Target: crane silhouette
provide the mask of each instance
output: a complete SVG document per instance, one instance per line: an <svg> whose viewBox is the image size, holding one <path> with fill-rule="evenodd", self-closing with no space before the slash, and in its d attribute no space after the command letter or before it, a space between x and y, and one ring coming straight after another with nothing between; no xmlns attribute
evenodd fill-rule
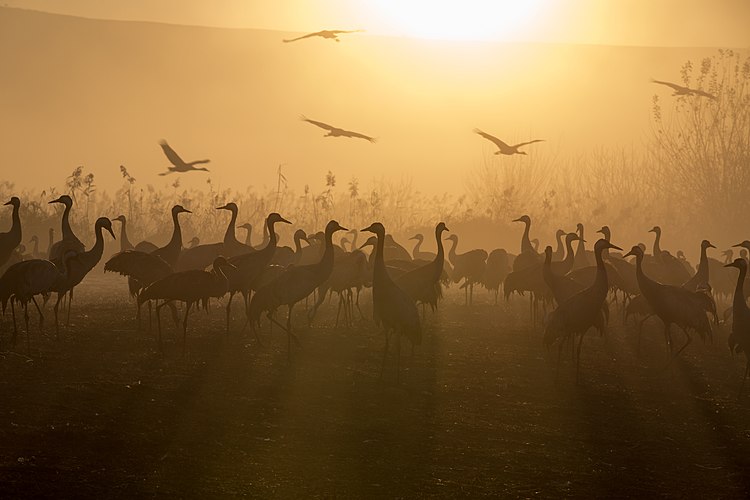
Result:
<svg viewBox="0 0 750 500"><path fill-rule="evenodd" d="M521 238L520 253L513 261L513 270L518 271L522 269L540 264L540 259L531 242L530 238L531 218L527 215L522 215L522 216L512 221L513 222L522 222L524 225L524 231Z"/></svg>
<svg viewBox="0 0 750 500"><path fill-rule="evenodd" d="M452 277L455 282L459 282L463 277L464 281L465 292L465 303L468 305L473 303L473 288L476 283L480 283L485 271L488 254L484 249L475 249L465 253L459 254L455 251L458 245L458 236L453 234L446 238L453 243L449 252L449 259L453 267Z"/></svg>
<svg viewBox="0 0 750 500"><path fill-rule="evenodd" d="M46 294L55 287L56 283L65 278L56 265L48 260L38 259L32 259L12 264L0 278L0 303L2 303L2 310L4 315L9 299L13 313L14 332L12 340L14 345L17 337L17 329L15 313L13 302L18 302L23 306L26 331L26 345L28 353L30 346L28 303L33 302L39 314L39 330L43 331L44 321L44 315L35 298L36 295Z"/></svg>
<svg viewBox="0 0 750 500"><path fill-rule="evenodd" d="M709 241L704 239L701 243L700 258L697 270L693 277L683 284L683 288L692 291L696 291L699 289L711 291L709 275L709 263L707 255L707 248L717 248Z"/></svg>
<svg viewBox="0 0 750 500"><path fill-rule="evenodd" d="M173 173L183 173L193 171L208 171L208 169L204 167L196 167L194 165L211 163L209 159L198 160L189 162L184 161L165 140L161 140L159 144L164 154L172 165L168 169L166 172L159 173L160 176L164 176Z"/></svg>
<svg viewBox="0 0 750 500"><path fill-rule="evenodd" d="M228 260L236 267L228 274L228 287L229 297L226 308L227 333L230 329L231 305L233 297L238 292L242 294L246 317L249 313L249 300L250 292L258 287L258 279L266 268L271 262L276 252L278 239L275 229L275 223L291 224L291 222L285 219L280 214L273 212L266 217L266 225L269 231L269 240L265 247L256 251L236 256Z"/></svg>
<svg viewBox="0 0 750 500"><path fill-rule="evenodd" d="M373 283L373 300L374 314L379 320L385 332L386 339L381 366L381 378L382 376L389 345L391 331L396 335L397 353L397 382L400 382L400 339L402 335L410 340L413 347L421 344L422 337L421 326L418 313L413 299L391 279L386 268L384 256L385 240L385 229L382 223L376 222L361 230L374 233L378 239L375 248Z"/></svg>
<svg viewBox="0 0 750 500"><path fill-rule="evenodd" d="M22 231L19 210L20 212L20 199L14 196L4 205L12 207L12 221L10 230L4 233L0 233L0 268L2 268L8 261L15 250L20 244L22 239Z"/></svg>
<svg viewBox="0 0 750 500"><path fill-rule="evenodd" d="M95 223L94 228L96 238L94 244L91 249L77 254L70 252L63 257L64 261L64 279L58 280L55 284L49 291L57 292L57 298L54 308L55 317L56 335L59 335L58 310L61 299L67 292L69 296L67 312L66 326L69 326L73 297L73 290L98 263L101 259L104 247L104 243L103 230L107 230L114 240L116 239L112 228L111 220L105 217L99 217Z"/></svg>
<svg viewBox="0 0 750 500"><path fill-rule="evenodd" d="M227 210L231 212L231 217L227 227L223 241L209 244L203 244L184 250L180 255L175 268L176 271L180 271L192 269L205 269L220 255L230 258L237 255L253 252L256 250L240 242L236 238L236 234L235 230L238 208L235 203L229 203L215 208L218 210Z"/></svg>
<svg viewBox="0 0 750 500"><path fill-rule="evenodd" d="M499 248L491 251L488 256L486 263L485 273L481 282L487 290L494 292L494 304L497 305L500 286L501 286L508 275L512 270L508 254L505 249Z"/></svg>
<svg viewBox="0 0 750 500"><path fill-rule="evenodd" d="M336 137L357 138L366 140L372 143L376 143L377 139L360 133L339 128L330 125L322 122L309 119L304 116L301 116L301 120L307 122L325 130L328 132L324 137Z"/></svg>
<svg viewBox="0 0 750 500"><path fill-rule="evenodd" d="M333 40L340 43L339 35L362 32L365 30L322 30L320 31L314 32L298 37L291 39L285 39L281 40L285 43L288 43L310 38L317 37Z"/></svg>
<svg viewBox="0 0 750 500"><path fill-rule="evenodd" d="M518 154L525 155L528 153L519 150L520 147L544 141L544 139L536 139L512 145L508 144L496 137L484 132L477 128L472 131L477 134L488 140L497 146L499 150L494 153L496 155L511 155Z"/></svg>
<svg viewBox="0 0 750 500"><path fill-rule="evenodd" d="M606 327L606 321L603 309L609 287L607 277L607 273L602 254L605 249L621 249L604 239L600 239L595 243L594 252L597 270L596 279L592 285L572 296L559 305L550 315L544 334L544 342L548 347L557 341L558 345L558 370L563 346L568 339L574 341L576 335L580 335L576 352L576 380L578 380L580 369L580 356L582 343L586 332L593 327L603 333Z"/></svg>
<svg viewBox="0 0 750 500"><path fill-rule="evenodd" d="M182 325L183 341L182 352L184 357L186 346L186 334L189 314L192 306L201 302L207 310L209 298L219 298L226 294L228 281L226 275L227 270L235 269L223 256L219 256L214 259L211 271L199 270L188 270L174 273L154 282L142 291L138 300L142 303L148 300L164 301L156 306L157 325L159 334L158 339L160 349L162 349L162 342L160 318L160 311L162 307L175 301L184 302L186 306Z"/></svg>
<svg viewBox="0 0 750 500"><path fill-rule="evenodd" d="M545 258L542 269L544 282L551 291L554 298L557 304L561 304L571 297L585 288L585 286L566 275L559 275L554 273L552 269L552 257L553 253L551 245L545 248ZM577 238L574 232L570 234Z"/></svg>
<svg viewBox="0 0 750 500"><path fill-rule="evenodd" d="M326 226L324 236L324 251L319 261L313 264L291 266L267 284L257 289L250 302L249 311L249 322L253 330L259 323L261 314L267 311L267 318L273 323L281 327L287 334L288 357L291 357L291 339L297 340L292 330L292 312L294 305L306 298L330 277L334 263L333 234L338 231L345 230L337 221L331 219ZM288 306L288 312L286 326L278 322L274 317L275 310L284 305Z"/></svg>
<svg viewBox="0 0 750 500"><path fill-rule="evenodd" d="M715 100L716 96L705 91L698 89L692 89L688 87L679 85L674 83L664 81L656 80L652 78L651 81L653 83L666 86L673 90L673 96L692 96L707 97Z"/></svg>
<svg viewBox="0 0 750 500"><path fill-rule="evenodd" d="M58 198L49 202L51 204L59 203L64 205L64 209L61 220L61 240L52 245L50 252L50 260L54 262L59 266L62 262L62 257L69 252L80 253L84 251L85 247L78 237L73 232L69 219L71 210L73 205L73 201L71 197L67 195L63 195Z"/></svg>
<svg viewBox="0 0 750 500"><path fill-rule="evenodd" d="M739 272L733 297L732 320L731 331L728 338L728 344L731 354L744 353L746 358L746 366L742 384L738 393L741 395L744 389L745 383L750 373L750 308L748 308L745 297L744 285L747 275L747 262L741 258L737 258L732 262L724 266L737 268Z"/></svg>
<svg viewBox="0 0 750 500"><path fill-rule="evenodd" d="M445 254L442 239L442 233L448 230L444 222L439 222L435 229L435 235L437 247L437 253L432 261L422 266L407 272L395 280L395 284L415 301L423 304L429 304L432 310L435 311L438 302L442 297L442 290L440 281L443 273L444 259Z"/></svg>
<svg viewBox="0 0 750 500"><path fill-rule="evenodd" d="M436 254L431 252L422 251L421 248L422 242L423 244L424 236L420 233L419 233L408 239L413 240L417 240L412 251L412 258L415 260L423 260L430 261L434 259Z"/></svg>
<svg viewBox="0 0 750 500"><path fill-rule="evenodd" d="M130 241L127 235L127 221L125 215L120 215L111 220L121 223L119 242L120 240L120 252L134 249L134 245Z"/></svg>
<svg viewBox="0 0 750 500"><path fill-rule="evenodd" d="M654 313L664 322L664 334L666 343L670 352L673 352L670 327L673 323L683 329L686 336L686 342L672 357L677 356L691 343L692 338L688 330L696 331L704 341L706 337L711 338L712 334L711 327L706 314L706 302L712 299L703 292L693 292L677 286L663 284L653 280L644 274L643 267L644 252L640 246L634 246L624 257L635 256L636 260L636 275L641 293Z"/></svg>

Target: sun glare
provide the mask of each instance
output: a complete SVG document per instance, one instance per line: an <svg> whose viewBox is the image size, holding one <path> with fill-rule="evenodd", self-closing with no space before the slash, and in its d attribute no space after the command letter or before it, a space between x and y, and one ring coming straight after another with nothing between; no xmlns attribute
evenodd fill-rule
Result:
<svg viewBox="0 0 750 500"><path fill-rule="evenodd" d="M380 0L375 3L385 19L399 35L436 39L463 40L502 40L522 38L527 34L544 0Z"/></svg>

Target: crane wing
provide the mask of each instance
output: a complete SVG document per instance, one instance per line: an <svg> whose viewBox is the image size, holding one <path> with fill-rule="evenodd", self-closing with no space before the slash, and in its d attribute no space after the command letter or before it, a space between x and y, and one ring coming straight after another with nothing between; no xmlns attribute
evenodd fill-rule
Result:
<svg viewBox="0 0 750 500"><path fill-rule="evenodd" d="M345 130L343 133L346 137L355 138L359 138L364 139L372 143L376 143L377 139L357 132Z"/></svg>
<svg viewBox="0 0 750 500"><path fill-rule="evenodd" d="M306 118L304 115L300 117L302 121L305 121L325 130L332 131L336 129L336 127L331 126L325 123L313 120Z"/></svg>
<svg viewBox="0 0 750 500"><path fill-rule="evenodd" d="M714 95L702 90L697 89L692 91L698 95L710 98L714 100L718 98Z"/></svg>
<svg viewBox="0 0 750 500"><path fill-rule="evenodd" d="M172 274L172 268L161 258L155 255L135 250L126 250L115 255L108 260L105 264L104 271L115 272L125 276L128 276L144 283L150 283L156 280L161 279L168 275Z"/></svg>
<svg viewBox="0 0 750 500"><path fill-rule="evenodd" d="M296 38L290 39L283 39L282 41L285 43L295 42L296 41L312 37L321 35L321 32L314 32Z"/></svg>
<svg viewBox="0 0 750 500"><path fill-rule="evenodd" d="M177 166L182 165L185 163L181 158L169 145L165 140L160 141L160 145L165 155L172 165Z"/></svg>
<svg viewBox="0 0 750 500"><path fill-rule="evenodd" d="M520 143L513 146L513 148L518 148L527 145L540 142L544 142L546 140L542 139L537 139L529 141Z"/></svg>
<svg viewBox="0 0 750 500"><path fill-rule="evenodd" d="M672 83L664 81L660 81L652 78L650 82L670 87L671 88L676 91L683 91L690 90L685 87Z"/></svg>
<svg viewBox="0 0 750 500"><path fill-rule="evenodd" d="M342 34L347 34L354 33L363 32L366 30L358 29L356 30L329 30L329 32L335 35Z"/></svg>
<svg viewBox="0 0 750 500"><path fill-rule="evenodd" d="M476 127L473 131L477 134L490 141L496 145L499 149L509 148L508 144L507 144L498 138L486 133Z"/></svg>

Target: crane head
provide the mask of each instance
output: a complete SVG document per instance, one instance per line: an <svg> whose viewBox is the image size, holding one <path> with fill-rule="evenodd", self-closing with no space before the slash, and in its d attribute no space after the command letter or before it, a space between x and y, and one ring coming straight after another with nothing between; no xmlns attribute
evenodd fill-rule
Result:
<svg viewBox="0 0 750 500"><path fill-rule="evenodd" d="M20 199L17 197L13 196L8 202L3 205L9 206L13 206L16 210L20 205Z"/></svg>
<svg viewBox="0 0 750 500"><path fill-rule="evenodd" d="M653 232L658 234L661 233L661 229L660 226L656 225L658 226L652 226L654 227L647 232Z"/></svg>
<svg viewBox="0 0 750 500"><path fill-rule="evenodd" d="M423 239L423 235L418 233L408 239L411 240L417 240L422 241Z"/></svg>
<svg viewBox="0 0 750 500"><path fill-rule="evenodd" d="M735 247L739 247L747 249L750 249L750 241L746 240L744 240L744 241L735 245L732 246Z"/></svg>
<svg viewBox="0 0 750 500"><path fill-rule="evenodd" d="M235 213L238 211L238 207L235 202L230 202L220 207L216 207L216 209L229 210Z"/></svg>
<svg viewBox="0 0 750 500"><path fill-rule="evenodd" d="M172 215L176 215L180 213L192 213L191 211L186 209L180 205L175 205L172 209Z"/></svg>
<svg viewBox="0 0 750 500"><path fill-rule="evenodd" d="M644 253L643 249L639 246L637 245L632 247L630 251L623 256L623 258L625 258L629 256L636 256L636 258L642 258L644 254Z"/></svg>
<svg viewBox="0 0 750 500"><path fill-rule="evenodd" d="M620 251L623 249L613 244L607 240L603 238L598 240L595 244L595 252L600 251L602 251L606 249L614 249Z"/></svg>
<svg viewBox="0 0 750 500"><path fill-rule="evenodd" d="M369 226L363 229L360 230L363 232L370 232L375 234L379 236L384 236L385 234L385 230L383 224L379 222L374 222Z"/></svg>
<svg viewBox="0 0 750 500"><path fill-rule="evenodd" d="M359 248L360 250L368 246L375 246L377 242L377 237L375 236L370 236Z"/></svg>
<svg viewBox="0 0 750 500"><path fill-rule="evenodd" d="M268 215L267 219L267 223L270 224L276 223L278 222L287 224L291 224L292 223L281 216L281 215L275 212Z"/></svg>
<svg viewBox="0 0 750 500"><path fill-rule="evenodd" d="M111 220L116 221L117 221L124 224L125 222L126 224L126 218L124 215L120 215L116 217Z"/></svg>
<svg viewBox="0 0 750 500"><path fill-rule="evenodd" d="M708 240L703 240L701 243L701 247L704 248L717 248Z"/></svg>
<svg viewBox="0 0 750 500"><path fill-rule="evenodd" d="M724 267L734 267L741 270L744 268L746 271L747 267L747 263L745 259L741 258L737 258L732 262L724 265Z"/></svg>
<svg viewBox="0 0 750 500"><path fill-rule="evenodd" d="M238 227L242 229L246 229L250 230L252 229L252 225L249 223L244 223L239 226Z"/></svg>
<svg viewBox="0 0 750 500"><path fill-rule="evenodd" d="M581 240L580 236L579 237L578 233L573 232L566 234L566 241L572 242L574 241ZM584 242L585 244L585 240L582 240Z"/></svg>
<svg viewBox="0 0 750 500"><path fill-rule="evenodd" d="M449 231L449 230L444 222L440 221L436 227L436 232L441 233L444 231Z"/></svg>
<svg viewBox="0 0 750 500"><path fill-rule="evenodd" d="M518 218L513 220L512 222L522 222L526 224L531 224L531 218L527 215L522 215L522 216Z"/></svg>
<svg viewBox="0 0 750 500"><path fill-rule="evenodd" d="M327 235L331 235L336 232L341 230L346 231L348 231L348 229L342 226L336 221L334 220L330 220L326 226L325 234Z"/></svg>
<svg viewBox="0 0 750 500"><path fill-rule="evenodd" d="M50 204L55 203L61 203L65 205L66 207L71 206L73 205L73 201L71 197L68 195L63 195L49 202Z"/></svg>
<svg viewBox="0 0 750 500"><path fill-rule="evenodd" d="M106 217L99 217L95 223L95 227L99 227L104 229L108 231L111 235L113 239L116 239L112 228L112 224L110 219Z"/></svg>

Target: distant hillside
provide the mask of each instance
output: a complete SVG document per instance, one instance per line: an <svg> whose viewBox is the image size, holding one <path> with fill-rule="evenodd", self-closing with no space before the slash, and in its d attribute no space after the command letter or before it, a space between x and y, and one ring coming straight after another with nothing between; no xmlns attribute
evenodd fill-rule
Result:
<svg viewBox="0 0 750 500"><path fill-rule="evenodd" d="M165 137L185 159L212 158L210 178L227 186L272 184L276 165L283 163L292 184L319 184L329 168L343 181L356 174L366 181L372 177L410 175L427 191L460 190L467 170L479 164L492 148L470 131L476 126L512 140L540 136L549 142L527 148L543 155L572 155L600 146L639 146L647 134L652 94L669 95L649 82L650 76L678 80L681 63L714 53L713 49L638 48L595 46L442 42L357 35L336 43L319 39L283 45L284 33L91 20L0 7L0 134L3 138L3 177L23 185L59 184L62 176L81 163L95 172L101 186L119 186L118 166L123 162L140 181L162 185L172 180L156 176L167 165L156 142ZM300 121L300 114L378 137L379 143L321 137L324 132ZM205 173L186 180L204 183Z"/></svg>

